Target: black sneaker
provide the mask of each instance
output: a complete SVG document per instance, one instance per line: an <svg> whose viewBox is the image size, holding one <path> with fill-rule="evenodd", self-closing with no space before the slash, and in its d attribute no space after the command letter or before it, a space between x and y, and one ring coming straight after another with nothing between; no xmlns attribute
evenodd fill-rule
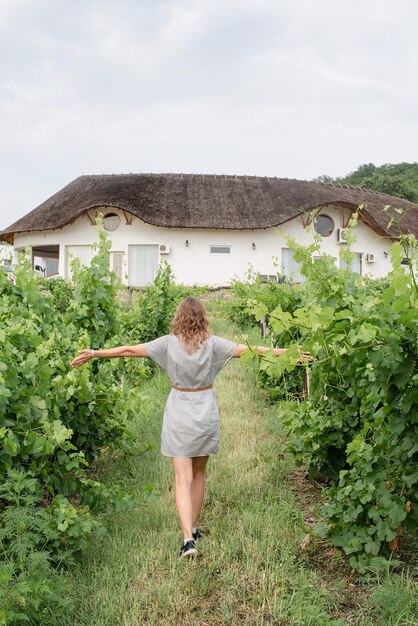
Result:
<svg viewBox="0 0 418 626"><path fill-rule="evenodd" d="M197 554L197 550L195 546L195 542L193 539L189 539L180 549L180 557L191 556Z"/></svg>
<svg viewBox="0 0 418 626"><path fill-rule="evenodd" d="M196 531L192 533L192 534L194 541L198 541L197 540L202 538L202 534L200 530L198 529L196 529Z"/></svg>

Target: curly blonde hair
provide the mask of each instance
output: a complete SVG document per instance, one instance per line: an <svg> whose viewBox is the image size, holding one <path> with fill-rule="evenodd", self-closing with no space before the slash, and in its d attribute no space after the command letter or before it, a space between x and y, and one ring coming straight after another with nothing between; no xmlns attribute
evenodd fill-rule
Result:
<svg viewBox="0 0 418 626"><path fill-rule="evenodd" d="M179 305L171 324L171 331L180 341L185 350L190 354L206 344L207 339L210 335L209 328L209 321L204 307L200 301L196 298L189 296L184 299Z"/></svg>

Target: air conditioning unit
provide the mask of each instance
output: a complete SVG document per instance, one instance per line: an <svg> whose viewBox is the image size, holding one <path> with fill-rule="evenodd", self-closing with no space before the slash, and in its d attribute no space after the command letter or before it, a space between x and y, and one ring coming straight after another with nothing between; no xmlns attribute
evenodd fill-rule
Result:
<svg viewBox="0 0 418 626"><path fill-rule="evenodd" d="M159 244L159 250L160 254L169 254L170 252L170 246L166 244Z"/></svg>
<svg viewBox="0 0 418 626"><path fill-rule="evenodd" d="M347 242L344 235L343 229L339 228L337 230L337 242L338 244L342 244L347 243Z"/></svg>
<svg viewBox="0 0 418 626"><path fill-rule="evenodd" d="M375 262L375 254L371 253L367 253L369 254L366 254L366 261L367 263L371 263Z"/></svg>

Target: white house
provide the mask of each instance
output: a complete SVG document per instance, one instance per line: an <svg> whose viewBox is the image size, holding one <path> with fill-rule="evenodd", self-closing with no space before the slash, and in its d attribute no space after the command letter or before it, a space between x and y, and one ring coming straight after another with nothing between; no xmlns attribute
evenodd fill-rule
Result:
<svg viewBox="0 0 418 626"><path fill-rule="evenodd" d="M243 277L250 265L263 275L275 275L278 271L295 280L301 279L291 253L286 244L286 235L291 235L299 242L306 245L312 243L315 230L322 234L321 251L334 257L339 264L339 250L345 245L343 232L353 211L363 204L358 225L355 229L357 241L352 249L358 254L351 268L360 273L376 277L386 275L390 268L387 251L397 234L394 228L387 229L393 210L382 211L388 205L406 210L401 223L404 231L418 234L418 207L407 201L380 193L353 187L267 177L166 174L130 174L81 176L2 232L0 240L13 244L15 254L29 246L34 264L44 268L46 276L57 273L67 279L71 275L70 263L73 256L88 264L92 256L92 244L97 238L95 219L97 212L103 213L105 226L112 240L111 267L129 286L141 287L153 280L160 260L165 259L170 263L177 281L189 285L228 285L234 276Z"/></svg>

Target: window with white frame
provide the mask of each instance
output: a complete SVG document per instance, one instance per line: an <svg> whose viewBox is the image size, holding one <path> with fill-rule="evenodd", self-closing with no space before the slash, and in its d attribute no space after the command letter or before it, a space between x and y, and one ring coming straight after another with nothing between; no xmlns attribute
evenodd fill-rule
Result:
<svg viewBox="0 0 418 626"><path fill-rule="evenodd" d="M118 279L122 279L124 259L124 252L120 251L110 251L110 270L114 272Z"/></svg>
<svg viewBox="0 0 418 626"><path fill-rule="evenodd" d="M331 217L325 214L318 214L314 220L314 227L315 231L323 237L329 237L333 232L335 227L334 222Z"/></svg>
<svg viewBox="0 0 418 626"><path fill-rule="evenodd" d="M138 287L143 287L153 282L156 276L158 269L158 259L159 261L158 245L152 244L142 244L138 245L129 245L128 262L128 282L129 286Z"/></svg>
<svg viewBox="0 0 418 626"><path fill-rule="evenodd" d="M231 246L229 245L211 245L210 248L210 254L230 254L231 252Z"/></svg>
<svg viewBox="0 0 418 626"><path fill-rule="evenodd" d="M47 277L57 274L58 274L59 267L59 263L58 259L46 258L46 262L45 275Z"/></svg>
<svg viewBox="0 0 418 626"><path fill-rule="evenodd" d="M343 269L349 269L353 272L359 274L361 277L362 273L362 253L354 253L355 257L351 260L349 264L344 260L340 257L340 268Z"/></svg>
<svg viewBox="0 0 418 626"><path fill-rule="evenodd" d="M110 232L117 230L121 222L120 216L118 214L113 212L109 212L104 215L103 223L105 230L109 231Z"/></svg>
<svg viewBox="0 0 418 626"><path fill-rule="evenodd" d="M66 277L71 279L71 263L73 259L78 259L81 265L89 266L93 256L92 246L88 245L82 245L72 246L68 245L70 246L66 246Z"/></svg>
<svg viewBox="0 0 418 626"><path fill-rule="evenodd" d="M293 257L293 250L286 248L281 248L281 266L282 272L286 279L295 282L302 282L306 279L300 272L300 264L295 261Z"/></svg>

